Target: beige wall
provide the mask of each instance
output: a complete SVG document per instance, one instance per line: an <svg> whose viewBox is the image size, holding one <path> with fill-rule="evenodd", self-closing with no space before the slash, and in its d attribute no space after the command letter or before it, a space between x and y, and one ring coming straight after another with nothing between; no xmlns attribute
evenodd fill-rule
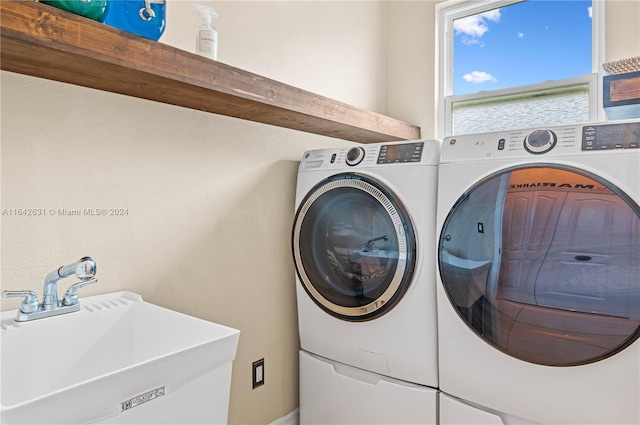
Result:
<svg viewBox="0 0 640 425"><path fill-rule="evenodd" d="M623 59L636 56L640 56L640 23L640 1L634 0L607 0L605 3L605 26L606 30L605 45L605 62Z"/></svg>
<svg viewBox="0 0 640 425"><path fill-rule="evenodd" d="M29 217L1 216L1 289L40 289L46 273L85 255L93 256L98 266L99 284L83 289L80 297L126 289L141 294L147 301L242 330L233 375L229 422L240 424L268 423L298 408L297 333L294 272L290 251L290 234L293 217L295 182L299 158L306 149L343 145L347 142L4 72L1 76L1 208L127 208L129 215L118 217L63 216ZM369 109L384 109L384 79L383 4L370 2L339 3L335 2L209 2L219 11L220 61ZM191 13L189 2L169 1L168 29L161 41L188 50L193 49L197 19ZM251 362L265 357L265 386L251 390ZM17 308L18 301L2 300L2 309ZM62 292L72 280L60 284Z"/></svg>
<svg viewBox="0 0 640 425"><path fill-rule="evenodd" d="M435 5L441 1L386 1L386 41L387 45L386 96L386 114L420 126L422 138L436 138L436 106L437 85L435 72L436 68L436 31L435 27L436 21Z"/></svg>

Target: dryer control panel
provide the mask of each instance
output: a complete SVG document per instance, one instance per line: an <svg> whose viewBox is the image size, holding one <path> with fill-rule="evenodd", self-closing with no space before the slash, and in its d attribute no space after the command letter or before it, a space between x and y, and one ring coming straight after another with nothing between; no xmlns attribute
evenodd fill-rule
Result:
<svg viewBox="0 0 640 425"><path fill-rule="evenodd" d="M630 123L621 123L584 126L582 136L582 151L613 149L621 149L640 148L640 122L632 122Z"/></svg>
<svg viewBox="0 0 640 425"><path fill-rule="evenodd" d="M480 160L490 158L512 158L555 157L578 154L592 155L596 152L611 153L638 154L640 146L640 119L623 121L589 123L563 126L507 130L500 132L496 132L451 136L444 139L441 154L441 162L468 160Z"/></svg>

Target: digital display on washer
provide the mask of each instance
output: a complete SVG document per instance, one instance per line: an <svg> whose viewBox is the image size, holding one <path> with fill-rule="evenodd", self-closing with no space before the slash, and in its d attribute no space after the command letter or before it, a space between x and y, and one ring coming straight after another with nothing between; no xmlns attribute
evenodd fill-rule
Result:
<svg viewBox="0 0 640 425"><path fill-rule="evenodd" d="M423 142L413 142L413 143L385 145L381 146L377 161L378 164L402 163L411 162L420 162L424 144Z"/></svg>
<svg viewBox="0 0 640 425"><path fill-rule="evenodd" d="M616 149L640 148L640 122L634 122L632 123L624 123L597 125L583 127L582 142L582 151Z"/></svg>

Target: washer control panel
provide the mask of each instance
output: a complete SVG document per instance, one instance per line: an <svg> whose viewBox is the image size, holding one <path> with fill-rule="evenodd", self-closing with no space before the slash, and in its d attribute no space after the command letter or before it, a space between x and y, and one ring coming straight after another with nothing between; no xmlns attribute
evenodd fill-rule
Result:
<svg viewBox="0 0 640 425"><path fill-rule="evenodd" d="M414 142L387 144L381 144L377 153L376 164L391 164L417 162L421 161L424 144L423 140ZM345 158L345 163L350 166L355 166L361 163L367 156L367 151L362 147L353 147L347 151Z"/></svg>
<svg viewBox="0 0 640 425"><path fill-rule="evenodd" d="M298 170L341 169L359 169L368 167L391 166L406 164L418 165L422 164L437 165L439 157L441 143L436 140L423 140L386 142L340 148L333 148L305 151Z"/></svg>
<svg viewBox="0 0 640 425"><path fill-rule="evenodd" d="M412 142L414 143L392 144L386 144L381 146L377 161L378 164L405 163L408 162L420 162L424 146L424 142Z"/></svg>

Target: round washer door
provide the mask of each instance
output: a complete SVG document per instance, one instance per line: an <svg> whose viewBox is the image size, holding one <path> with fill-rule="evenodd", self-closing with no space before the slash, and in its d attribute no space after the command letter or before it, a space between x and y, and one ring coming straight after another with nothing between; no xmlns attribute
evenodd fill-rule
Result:
<svg viewBox="0 0 640 425"><path fill-rule="evenodd" d="M455 204L444 223L439 242L439 268L443 287L454 309L469 328L485 341L508 355L532 363L554 366L581 365L601 360L622 351L640 337L640 206L616 186L590 173L553 164L536 164L503 170L475 184Z"/></svg>
<svg viewBox="0 0 640 425"><path fill-rule="evenodd" d="M295 265L301 283L308 294L318 306L333 316L350 321L361 321L376 318L390 310L402 297L410 284L415 264L416 245L414 231L409 216L400 201L381 183L367 176L355 173L344 173L327 178L314 187L301 202L294 221L292 242Z"/></svg>

